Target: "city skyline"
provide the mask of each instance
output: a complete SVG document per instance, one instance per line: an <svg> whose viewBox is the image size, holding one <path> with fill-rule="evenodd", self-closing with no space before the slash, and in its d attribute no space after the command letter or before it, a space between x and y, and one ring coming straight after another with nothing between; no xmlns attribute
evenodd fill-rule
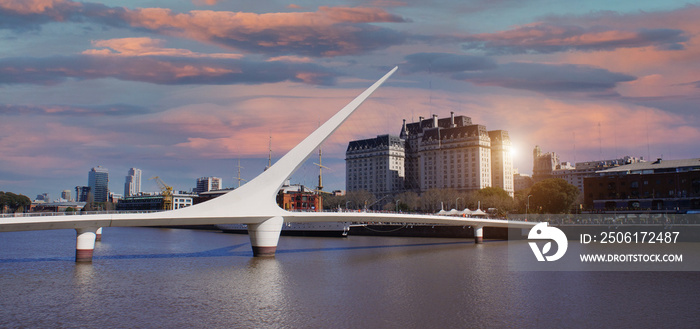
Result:
<svg viewBox="0 0 700 329"><path fill-rule="evenodd" d="M344 189L344 152L348 141L400 132L402 118L410 122L436 114L443 118L453 111L490 127L507 130L517 152L513 166L523 173L531 172L533 146L558 153L563 161L577 162L630 156L671 159L698 158L700 127L697 109L700 44L697 3L646 1L590 2L508 1L484 2L368 1L286 2L242 3L230 1L148 2L145 9L136 1L7 1L0 3L0 155L0 190L33 196L47 191L51 196L84 183L87 169L100 165L121 176L132 166L144 170L144 178L158 176L177 190L191 189L197 177L216 176L233 183L239 158L244 180L256 176L266 166L269 136L272 136L273 159L277 159L394 64L399 66L399 72L357 111L323 146L326 190ZM311 159L291 181L314 186L318 172ZM111 191L121 191L119 178L110 185ZM143 191L158 191L157 187L144 184Z"/></svg>

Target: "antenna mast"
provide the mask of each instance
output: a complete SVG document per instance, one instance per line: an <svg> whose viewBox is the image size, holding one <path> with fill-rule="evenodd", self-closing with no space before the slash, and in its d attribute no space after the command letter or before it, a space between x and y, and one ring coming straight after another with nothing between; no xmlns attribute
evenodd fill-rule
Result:
<svg viewBox="0 0 700 329"><path fill-rule="evenodd" d="M320 145L319 146L319 162L313 164L316 165L320 168L319 169L318 184L317 188L317 192L320 193L323 188L322 179L322 172L323 168L327 169L331 169L327 167L322 165L322 149ZM320 120L319 122L319 127L320 125Z"/></svg>
<svg viewBox="0 0 700 329"><path fill-rule="evenodd" d="M318 186L317 188L319 191L323 189L322 178L322 171L323 167L322 162L322 150L320 146L319 149L319 165L318 163L319 169L319 173Z"/></svg>
<svg viewBox="0 0 700 329"><path fill-rule="evenodd" d="M238 187L242 186L241 185L241 181L246 181L246 180L241 178L241 168L243 168L240 164L240 159L238 159L237 171L237 175Z"/></svg>
<svg viewBox="0 0 700 329"><path fill-rule="evenodd" d="M650 152L649 133L649 128L648 111L645 112L646 129L646 133L647 149L647 161L650 161L651 159Z"/></svg>
<svg viewBox="0 0 700 329"><path fill-rule="evenodd" d="M602 123L598 122L598 130L599 148L599 160L603 160L602 151L602 139L601 128L601 124Z"/></svg>
<svg viewBox="0 0 700 329"><path fill-rule="evenodd" d="M574 159L574 166L576 163L576 136L574 131L573 136L573 143Z"/></svg>
<svg viewBox="0 0 700 329"><path fill-rule="evenodd" d="M271 159L272 150L271 147L271 142L272 138L270 134L269 139L269 149L268 164L265 168L265 170L266 170L272 166Z"/></svg>

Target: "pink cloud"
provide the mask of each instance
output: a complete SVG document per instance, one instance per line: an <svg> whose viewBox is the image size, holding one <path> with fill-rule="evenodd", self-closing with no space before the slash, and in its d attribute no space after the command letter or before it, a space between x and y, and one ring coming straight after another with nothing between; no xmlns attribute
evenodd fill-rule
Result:
<svg viewBox="0 0 700 329"><path fill-rule="evenodd" d="M82 4L66 0L0 0L0 7L6 10L13 11L19 14L47 14L56 15L59 11L79 8ZM58 16L53 16L57 18L62 17L62 15Z"/></svg>
<svg viewBox="0 0 700 329"><path fill-rule="evenodd" d="M320 7L316 12L295 12L259 13L204 10L195 10L183 13L177 13L165 8L145 8L131 9L120 7L110 7L96 3L84 3L65 0L47 1L36 1L25 4L19 1L1 0L0 7L6 9L4 14L12 17L4 28L25 29L35 29L40 25L48 22L69 20L79 22L87 21L108 26L129 26L140 30L146 29L159 33L192 39L243 51L270 54L291 54L309 56L333 56L355 54L386 48L404 42L407 36L402 33L370 23L394 23L407 22L405 18L388 12L380 8L358 7Z"/></svg>
<svg viewBox="0 0 700 329"><path fill-rule="evenodd" d="M173 144L173 157L231 158L235 155L245 157L267 157L268 137L271 133L273 140L273 150L276 156L281 156L298 143L332 115L360 93L360 89L337 90L333 89L325 89L321 92L314 88L299 88L291 84L278 84L255 87L249 86L238 86L229 100L219 105L204 102L192 105L175 108L159 113L139 117L135 127L149 127L158 126L158 133L164 135L176 135L184 137ZM388 130L397 133L401 122L396 120L395 106L390 99L379 99L379 93L364 104L323 146L329 156L343 156L348 140L372 137L384 133ZM211 95L221 95L227 87L211 87ZM392 110L385 110L390 105Z"/></svg>
<svg viewBox="0 0 700 329"><path fill-rule="evenodd" d="M0 84L9 84L26 83L53 85L71 78L78 79L94 79L110 77L123 80L138 81L160 84L214 84L259 83L288 81L328 85L333 83L336 73L313 63L298 63L281 61L261 62L233 58L225 54L201 54L183 50L162 48L153 46L148 39L131 39L125 40L119 39L97 44L111 47L116 50L103 49L98 51L89 51L82 55L70 56L57 56L45 58L0 58Z"/></svg>
<svg viewBox="0 0 700 329"><path fill-rule="evenodd" d="M598 126L600 122L604 156L614 157L623 155L646 156L647 131L650 135L650 143L654 156L669 145L691 149L697 148L693 141L700 138L700 130L691 118L646 107L606 101L563 100L538 96L490 94L463 96L448 92L433 91L432 101L428 102L428 92L411 89L383 87L364 104L323 145L325 156L343 158L348 141L375 137L381 134L399 134L403 118L409 122L418 120L418 116L428 117L434 113L446 118L450 111L471 117L474 123L485 125L489 130L506 129L522 154L516 165L523 172L527 172L533 160L528 155L536 144L560 154L563 160L573 161L572 147L574 133L578 152L578 161L597 159L599 151ZM238 88L235 105L198 105L166 111L152 120L163 121L173 131L177 131L188 138L174 146L174 154L208 158L263 157L267 155L268 134L272 134L274 157L283 155L316 128L318 120L322 122L353 98L359 89L317 91L279 85L262 88L244 87Z"/></svg>
<svg viewBox="0 0 700 329"><path fill-rule="evenodd" d="M578 161L599 159L599 152L602 145L605 157L613 157L625 155L646 156L648 135L651 148L657 153L670 145L691 150L697 148L694 141L700 138L700 129L697 125L697 119L687 115L675 114L652 108L615 102L591 100L587 101L537 97L500 95L497 99L486 96L480 99L480 104L467 111L482 113L480 120L486 122L499 121L518 143L530 151L535 144L541 145L544 149L558 152L567 161L573 161L574 156L571 151L575 142L578 154ZM532 160L529 156L524 164L529 165ZM600 123L600 136L598 129Z"/></svg>
<svg viewBox="0 0 700 329"><path fill-rule="evenodd" d="M90 128L61 123L35 117L29 122L21 117L3 116L3 132L0 136L0 152L3 156L0 162L5 169L20 174L32 175L42 171L62 172L69 171L84 163L86 148L100 141L109 140L117 135L107 131L99 133Z"/></svg>
<svg viewBox="0 0 700 329"><path fill-rule="evenodd" d="M371 2L371 6L376 7L401 7L406 6L409 4L408 3L404 1L392 0L375 0Z"/></svg>
<svg viewBox="0 0 700 329"><path fill-rule="evenodd" d="M273 137L273 156L278 157L284 154L359 93L364 88L333 89L303 88L293 83L278 83L259 86L213 86L198 88L198 99L181 96L192 104L156 113L113 117L92 122L92 128L79 122L85 116L78 112L64 120L55 115L72 111L58 107L58 112L46 117L3 115L9 128L0 132L0 152L5 155L1 162L8 167L41 169L42 164L28 163L39 159L49 161L53 167L57 164L81 168L81 174L101 157L135 159L229 159L239 157L267 157L268 135ZM516 164L524 173L532 162L529 152L537 143L546 150L559 152L563 160L574 161L571 151L575 132L579 161L595 159L598 154L598 124L600 123L605 154L645 156L648 131L652 150L660 150L671 144L691 150L698 149L694 142L700 138L700 128L693 118L644 107L605 101L564 100L539 96L480 93L463 94L436 90L429 95L430 91L386 86L380 89L323 144L326 157L343 158L348 141L374 137L380 134L399 134L402 119L417 120L419 116L427 117L434 113L442 117L449 116L449 111L472 117L474 123L485 125L489 130L506 129L523 156ZM610 154L619 144L620 154ZM119 145L133 145L125 149Z"/></svg>
<svg viewBox="0 0 700 329"><path fill-rule="evenodd" d="M472 35L464 38L467 43L464 47L468 49L482 49L495 54L549 53L573 50L579 51L612 50L620 48L633 48L653 46L663 49L681 49L688 38L682 30L665 28L651 30L647 28L630 29L628 26L623 29L615 29L597 26L556 25L548 22L537 22L505 31Z"/></svg>
<svg viewBox="0 0 700 329"><path fill-rule="evenodd" d="M317 12L312 15L326 17L332 20L340 22L361 23L392 22L405 22L406 19L377 8L361 7L333 7L321 6Z"/></svg>
<svg viewBox="0 0 700 329"><path fill-rule="evenodd" d="M384 48L402 41L403 37L398 33L387 29L361 24L383 22L405 22L402 17L388 13L382 9L374 8L322 7L316 12L269 13L262 14L239 12L213 11L191 11L187 13L174 13L168 9L156 8L147 8L127 11L125 18L133 26L154 30L162 33L175 35L249 51L270 52L287 52L319 56L332 56L344 54L353 54L374 49Z"/></svg>
<svg viewBox="0 0 700 329"><path fill-rule="evenodd" d="M104 55L127 56L167 56L178 57L201 58L207 57L212 58L227 58L236 59L244 57L240 54L224 53L218 53L208 54L193 52L186 49L166 48L162 47L166 40L154 39L147 37L140 37L136 38L120 38L114 39L93 41L92 44L97 47L109 49L92 49L81 52L87 55Z"/></svg>
<svg viewBox="0 0 700 329"><path fill-rule="evenodd" d="M582 65L625 74L639 79L631 81L619 81L610 91L629 97L694 97L698 91L689 82L697 81L700 71L700 26L697 22L700 6L689 5L676 10L661 12L642 12L627 14L620 14L612 12L601 12L582 15L548 16L537 22L518 26L505 31L475 35L468 48L488 51L499 54L512 54L508 58L516 58L520 61L530 61L560 65ZM575 79L580 75L570 75Z"/></svg>
<svg viewBox="0 0 700 329"><path fill-rule="evenodd" d="M313 61L312 59L308 57L290 56L276 56L278 57L273 57L268 59L267 61L283 61L290 62L305 63L309 63Z"/></svg>
<svg viewBox="0 0 700 329"><path fill-rule="evenodd" d="M490 33L475 34L464 38L467 43L465 47L469 49L480 49L499 54L546 53L569 51L608 51L627 48L652 48L663 51L674 50L681 50L688 46L700 31L697 21L700 10L700 6L689 5L676 10L661 12L642 12L626 14L620 14L613 12L599 12L583 15L548 16L538 22L517 26L509 30Z"/></svg>
<svg viewBox="0 0 700 329"><path fill-rule="evenodd" d="M198 5L206 5L211 6L215 5L220 1L218 0L192 0L193 4Z"/></svg>

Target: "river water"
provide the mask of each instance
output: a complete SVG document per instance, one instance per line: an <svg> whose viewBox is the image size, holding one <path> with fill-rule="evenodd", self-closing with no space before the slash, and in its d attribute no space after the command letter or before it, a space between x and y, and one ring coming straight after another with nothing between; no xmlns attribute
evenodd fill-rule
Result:
<svg viewBox="0 0 700 329"><path fill-rule="evenodd" d="M492 240L477 246L472 240L454 239L350 236L346 238L281 237L276 258L253 258L247 235L180 229L139 228L104 228L102 242L97 242L93 264L74 264L75 231L67 230L0 233L0 328L386 328L551 327L700 328L700 274L696 272L561 272L511 271L508 266L508 242Z"/></svg>

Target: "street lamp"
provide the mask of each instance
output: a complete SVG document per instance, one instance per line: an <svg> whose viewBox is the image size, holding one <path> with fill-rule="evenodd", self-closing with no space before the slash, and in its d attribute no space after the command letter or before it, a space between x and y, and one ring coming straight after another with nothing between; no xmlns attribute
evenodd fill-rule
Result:
<svg viewBox="0 0 700 329"><path fill-rule="evenodd" d="M346 211L349 210L349 206L347 205L352 201L346 201Z"/></svg>
<svg viewBox="0 0 700 329"><path fill-rule="evenodd" d="M400 199L397 199L396 202L396 211L398 214L399 210L399 205Z"/></svg>
<svg viewBox="0 0 700 329"><path fill-rule="evenodd" d="M456 198L455 209L459 210L458 204L458 200L462 198L460 197L458 197Z"/></svg>
<svg viewBox="0 0 700 329"><path fill-rule="evenodd" d="M527 199L526 214L526 222L528 219L529 208L530 202L530 197L533 195L528 195Z"/></svg>

